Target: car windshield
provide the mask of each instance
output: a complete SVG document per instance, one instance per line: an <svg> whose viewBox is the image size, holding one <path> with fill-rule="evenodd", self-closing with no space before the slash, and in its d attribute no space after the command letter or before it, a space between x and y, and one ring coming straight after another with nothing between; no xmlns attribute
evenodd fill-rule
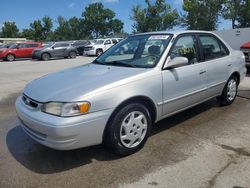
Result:
<svg viewBox="0 0 250 188"><path fill-rule="evenodd" d="M104 40L97 40L93 43L96 44L103 44L104 42Z"/></svg>
<svg viewBox="0 0 250 188"><path fill-rule="evenodd" d="M173 35L167 34L153 34L155 35L146 34L144 35L137 35L129 37L116 45L112 47L108 50L102 55L97 58L93 63L105 65L118 66L135 67L146 68L150 68L155 67L163 53L168 45Z"/></svg>

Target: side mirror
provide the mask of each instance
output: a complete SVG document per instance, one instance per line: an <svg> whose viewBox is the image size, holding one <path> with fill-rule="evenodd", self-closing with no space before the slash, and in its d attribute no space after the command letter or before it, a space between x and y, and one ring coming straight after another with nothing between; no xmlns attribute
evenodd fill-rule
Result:
<svg viewBox="0 0 250 188"><path fill-rule="evenodd" d="M171 69L183 66L188 65L188 59L185 57L175 57L175 58L171 60L167 63L166 62L163 68L166 69Z"/></svg>
<svg viewBox="0 0 250 188"><path fill-rule="evenodd" d="M52 50L53 49L56 47L52 46Z"/></svg>
<svg viewBox="0 0 250 188"><path fill-rule="evenodd" d="M20 49L19 45L18 47L17 45L16 49Z"/></svg>

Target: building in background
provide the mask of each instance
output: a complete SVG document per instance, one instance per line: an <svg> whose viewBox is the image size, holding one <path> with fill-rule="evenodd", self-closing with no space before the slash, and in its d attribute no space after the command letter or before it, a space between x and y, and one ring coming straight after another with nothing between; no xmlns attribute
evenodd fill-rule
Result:
<svg viewBox="0 0 250 188"><path fill-rule="evenodd" d="M245 43L250 41L250 28L241 28L239 29L232 29L228 30L214 31L214 33L216 33L218 35L229 44L232 48L236 50L240 50L240 47Z"/></svg>
<svg viewBox="0 0 250 188"><path fill-rule="evenodd" d="M26 38L0 38L0 43L14 43L19 42L26 41Z"/></svg>

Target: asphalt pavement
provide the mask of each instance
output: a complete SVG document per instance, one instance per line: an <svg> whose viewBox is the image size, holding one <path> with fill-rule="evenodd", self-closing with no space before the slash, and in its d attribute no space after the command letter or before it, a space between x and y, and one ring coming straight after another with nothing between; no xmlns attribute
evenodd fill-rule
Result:
<svg viewBox="0 0 250 188"><path fill-rule="evenodd" d="M109 187L181 187L205 187L232 188L240 187L245 188L250 187L250 83L250 77L246 78L240 86L238 96L232 106L220 107L214 99L161 121L154 126L150 137L142 150L133 155L121 158L107 151L102 145L70 151L58 151L45 147L34 141L25 134L21 128L15 112L14 104L17 97L22 91L25 84L31 80L48 73L91 62L95 57L78 57L74 59L63 59L47 61L22 60L13 62L0 62L0 187Z"/></svg>

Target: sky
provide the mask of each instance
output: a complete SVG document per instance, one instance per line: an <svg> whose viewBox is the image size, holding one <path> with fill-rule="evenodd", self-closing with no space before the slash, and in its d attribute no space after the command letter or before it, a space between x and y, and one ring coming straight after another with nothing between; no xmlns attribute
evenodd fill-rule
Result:
<svg viewBox="0 0 250 188"><path fill-rule="evenodd" d="M68 19L74 16L80 17L85 7L91 3L99 1L103 3L105 7L111 9L116 13L116 17L124 22L124 31L130 33L132 32L132 28L133 22L130 18L132 6L135 5L140 4L141 6L145 6L145 0L1 0L0 17L0 28L5 21L14 21L20 30L24 29L29 27L29 24L35 20L40 19L45 16L49 16L55 21L58 16L62 16ZM166 2L170 4L172 8L177 9L180 13L182 10L182 6L183 0L166 0ZM230 29L230 21L220 20L220 25L219 29ZM56 25L56 23L53 24Z"/></svg>

